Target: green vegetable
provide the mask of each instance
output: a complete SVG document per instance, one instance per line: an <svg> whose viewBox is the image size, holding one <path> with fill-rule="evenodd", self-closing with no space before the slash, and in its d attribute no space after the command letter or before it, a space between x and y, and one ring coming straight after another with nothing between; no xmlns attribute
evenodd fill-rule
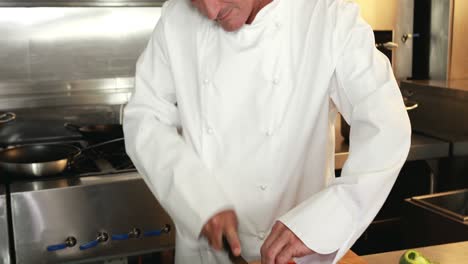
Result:
<svg viewBox="0 0 468 264"><path fill-rule="evenodd" d="M431 264L432 262L426 258L416 250L407 250L401 257L399 263L400 264Z"/></svg>

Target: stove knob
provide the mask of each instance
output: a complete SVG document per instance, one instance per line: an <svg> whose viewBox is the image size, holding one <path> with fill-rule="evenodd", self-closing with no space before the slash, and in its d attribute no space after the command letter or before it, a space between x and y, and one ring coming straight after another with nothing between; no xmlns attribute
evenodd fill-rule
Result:
<svg viewBox="0 0 468 264"><path fill-rule="evenodd" d="M162 234L170 232L171 226L167 224L166 224L164 228L157 230L153 230L144 232L144 237L159 236Z"/></svg>
<svg viewBox="0 0 468 264"><path fill-rule="evenodd" d="M129 234L113 234L111 237L112 240L128 240L130 238Z"/></svg>
<svg viewBox="0 0 468 264"><path fill-rule="evenodd" d="M70 236L69 238L68 236L64 243L61 244L51 245L47 247L47 251L54 251L61 250L66 248L75 246L77 241L75 237Z"/></svg>
<svg viewBox="0 0 468 264"><path fill-rule="evenodd" d="M115 234L111 236L111 239L114 240L127 240L131 238L139 238L141 235L141 231L137 228L133 228L129 233L125 234Z"/></svg>
<svg viewBox="0 0 468 264"><path fill-rule="evenodd" d="M108 234L104 232L100 232L95 240L92 241L79 246L80 251L81 250L85 250L96 247L99 243L106 242L109 238Z"/></svg>

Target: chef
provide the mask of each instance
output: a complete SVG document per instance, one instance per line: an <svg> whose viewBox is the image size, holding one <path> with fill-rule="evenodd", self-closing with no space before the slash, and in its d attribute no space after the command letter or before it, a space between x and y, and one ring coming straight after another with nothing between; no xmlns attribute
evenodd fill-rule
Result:
<svg viewBox="0 0 468 264"><path fill-rule="evenodd" d="M164 4L161 17L146 48L137 62L134 93L125 110L124 127L127 151L147 184L176 225L176 263L230 263L221 243L222 236L226 237L234 253L248 260L261 260L263 264L286 263L292 258L298 263L336 263L360 236L376 215L388 195L407 156L410 143L410 123L389 62L375 47L372 28L360 18L357 4L343 0L170 0ZM334 175L334 125L338 111L351 126L349 155L339 178Z"/></svg>

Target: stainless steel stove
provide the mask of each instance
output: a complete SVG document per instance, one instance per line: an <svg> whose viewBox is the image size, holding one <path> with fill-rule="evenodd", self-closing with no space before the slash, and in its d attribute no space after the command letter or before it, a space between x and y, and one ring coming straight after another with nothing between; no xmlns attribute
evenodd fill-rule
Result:
<svg viewBox="0 0 468 264"><path fill-rule="evenodd" d="M31 178L9 175L9 186L11 221L13 251L12 262L21 263L83 263L166 250L174 247L174 227L172 221L159 204L133 166L124 149L124 142L120 141L91 150L74 162L74 165L62 174L44 178ZM2 223L5 213L0 188L0 239L9 236L3 236ZM67 144L76 144L83 148L87 143L83 141L74 141ZM4 263L10 263L7 259ZM1 246L5 243L0 241Z"/></svg>
<svg viewBox="0 0 468 264"><path fill-rule="evenodd" d="M1 184L0 185L0 263L10 263L9 246L8 223L7 210L6 191L6 186Z"/></svg>

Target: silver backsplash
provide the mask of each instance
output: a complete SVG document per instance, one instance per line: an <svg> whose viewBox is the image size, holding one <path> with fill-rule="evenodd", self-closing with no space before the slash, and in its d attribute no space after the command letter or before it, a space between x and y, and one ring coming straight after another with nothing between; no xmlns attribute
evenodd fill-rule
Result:
<svg viewBox="0 0 468 264"><path fill-rule="evenodd" d="M78 1L62 0L0 0L0 6L3 7L81 7L85 6L90 7L124 7L135 6L137 7L146 6L150 7L155 6L160 6L167 0L82 0Z"/></svg>
<svg viewBox="0 0 468 264"><path fill-rule="evenodd" d="M161 7L101 7L0 7L0 112L7 111L23 112L23 114L32 114L45 119L55 119L54 115L64 112L76 119L80 119L82 110L88 113L101 112L104 106L109 118L100 122L118 122L120 118L121 106L127 102L133 89L133 80L136 60L144 48L160 16ZM96 1L104 4L112 1ZM70 113L70 109L76 109L76 113ZM92 120L76 120L84 122L92 122ZM39 113L36 109L43 109ZM6 1L0 1L0 5Z"/></svg>
<svg viewBox="0 0 468 264"><path fill-rule="evenodd" d="M92 8L38 7L36 8L0 8L0 58L0 81L61 81L95 79L133 76L137 58L145 46L154 27L160 17L160 7L132 8L106 8L96 7Z"/></svg>

